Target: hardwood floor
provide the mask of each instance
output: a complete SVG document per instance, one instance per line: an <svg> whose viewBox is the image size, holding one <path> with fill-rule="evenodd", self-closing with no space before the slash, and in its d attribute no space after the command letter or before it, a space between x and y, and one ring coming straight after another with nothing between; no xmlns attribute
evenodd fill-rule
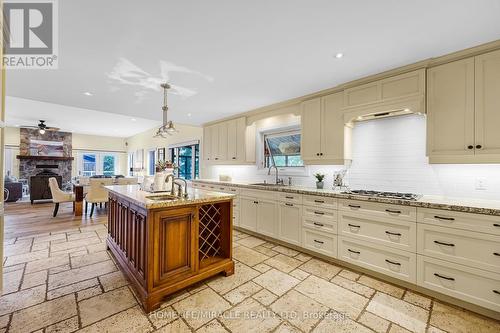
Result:
<svg viewBox="0 0 500 333"><path fill-rule="evenodd" d="M5 203L5 217L4 238L6 239L34 234L48 233L81 226L86 226L107 223L107 213L105 209L96 209L92 218L88 216L74 216L71 203L61 203L57 217L52 217L54 207L54 203L38 203L32 205L28 202L19 202L17 203Z"/></svg>

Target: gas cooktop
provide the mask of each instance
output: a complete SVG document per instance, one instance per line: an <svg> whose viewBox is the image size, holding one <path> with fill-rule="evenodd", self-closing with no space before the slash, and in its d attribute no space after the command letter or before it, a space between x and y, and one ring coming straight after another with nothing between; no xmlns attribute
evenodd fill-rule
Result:
<svg viewBox="0 0 500 333"><path fill-rule="evenodd" d="M366 196L380 197L383 198L390 198L406 200L417 200L422 196L420 195L411 193L389 192L380 191L366 190L350 190L342 193L350 194Z"/></svg>

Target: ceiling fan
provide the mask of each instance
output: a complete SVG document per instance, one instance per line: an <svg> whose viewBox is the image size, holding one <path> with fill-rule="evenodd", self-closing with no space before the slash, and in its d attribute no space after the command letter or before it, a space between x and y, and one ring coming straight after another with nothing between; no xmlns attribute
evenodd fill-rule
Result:
<svg viewBox="0 0 500 333"><path fill-rule="evenodd" d="M54 127L50 127L45 124L45 120L39 120L39 124L36 126L22 126L26 128L31 128L38 129L38 130L40 134L44 134L47 131L58 131L61 129Z"/></svg>

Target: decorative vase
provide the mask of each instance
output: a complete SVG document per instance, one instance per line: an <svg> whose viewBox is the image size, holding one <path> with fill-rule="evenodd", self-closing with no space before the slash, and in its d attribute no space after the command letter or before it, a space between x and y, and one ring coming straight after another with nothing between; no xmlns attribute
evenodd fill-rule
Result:
<svg viewBox="0 0 500 333"><path fill-rule="evenodd" d="M323 181L319 182L320 181L316 182L316 185L317 189L323 189L324 185L324 182Z"/></svg>

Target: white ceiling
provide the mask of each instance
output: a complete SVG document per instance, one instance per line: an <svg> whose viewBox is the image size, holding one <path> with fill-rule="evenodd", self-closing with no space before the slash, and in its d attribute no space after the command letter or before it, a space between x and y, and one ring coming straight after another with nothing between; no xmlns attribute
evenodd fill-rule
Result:
<svg viewBox="0 0 500 333"><path fill-rule="evenodd" d="M167 78L175 86L170 97L170 118L176 121L189 124L198 124L324 89L348 81L395 67L495 40L500 38L500 1L496 0L360 0L356 1L332 0L295 1L287 0L215 0L209 1L65 0L59 2L59 70L25 70L9 71L7 78L7 95L41 101L159 121L161 117L162 94L158 84ZM99 127L107 133L117 123L113 117L100 120ZM87 118L77 112L66 120L73 126ZM48 110L54 120L62 120L56 112ZM341 60L334 57L338 51L346 55ZM94 96L85 96L83 92L91 92ZM36 119L43 117L29 113ZM8 116L14 111L8 108Z"/></svg>

